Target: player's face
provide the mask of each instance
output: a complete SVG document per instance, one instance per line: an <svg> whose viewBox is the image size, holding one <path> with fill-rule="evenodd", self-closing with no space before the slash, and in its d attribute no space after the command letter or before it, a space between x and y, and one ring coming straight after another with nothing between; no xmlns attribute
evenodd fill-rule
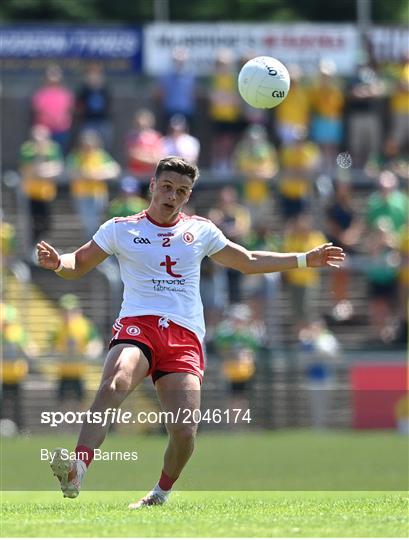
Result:
<svg viewBox="0 0 409 540"><path fill-rule="evenodd" d="M150 185L150 190L152 194L151 208L158 212L164 217L168 218L176 215L189 200L192 190L193 182L188 176L177 173L173 171L164 171L156 180L152 178Z"/></svg>

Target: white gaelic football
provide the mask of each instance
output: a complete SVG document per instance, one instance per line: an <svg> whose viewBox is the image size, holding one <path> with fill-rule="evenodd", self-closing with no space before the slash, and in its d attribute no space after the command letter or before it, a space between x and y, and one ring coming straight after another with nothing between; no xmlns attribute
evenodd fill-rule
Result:
<svg viewBox="0 0 409 540"><path fill-rule="evenodd" d="M287 69L281 62L274 58L266 56L260 56L247 61L240 71L238 78L238 86L240 94L245 101L253 107L263 109L270 109L280 104L287 96L290 86L290 77Z"/></svg>

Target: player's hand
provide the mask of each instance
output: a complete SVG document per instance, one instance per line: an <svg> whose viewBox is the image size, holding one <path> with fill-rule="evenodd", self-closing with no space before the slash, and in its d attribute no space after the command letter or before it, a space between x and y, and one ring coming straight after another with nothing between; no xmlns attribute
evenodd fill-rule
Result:
<svg viewBox="0 0 409 540"><path fill-rule="evenodd" d="M307 267L318 267L329 266L338 268L345 258L345 254L342 248L335 246L331 243L327 243L319 246L307 252Z"/></svg>
<svg viewBox="0 0 409 540"><path fill-rule="evenodd" d="M60 258L58 253L52 246L48 244L43 240L36 245L38 262L39 266L45 269L50 270L56 270L59 264Z"/></svg>

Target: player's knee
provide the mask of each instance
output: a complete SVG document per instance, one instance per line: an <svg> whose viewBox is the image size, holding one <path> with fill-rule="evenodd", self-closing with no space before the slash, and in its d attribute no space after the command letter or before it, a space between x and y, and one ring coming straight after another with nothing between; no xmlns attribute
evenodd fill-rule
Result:
<svg viewBox="0 0 409 540"><path fill-rule="evenodd" d="M185 443L189 442L193 443L195 439L197 430L197 424L175 424L168 428L170 436L173 440L178 442Z"/></svg>
<svg viewBox="0 0 409 540"><path fill-rule="evenodd" d="M120 372L110 377L103 382L100 388L99 393L106 399L113 403L120 404L125 398L128 394L131 389L131 382L129 378L125 373Z"/></svg>

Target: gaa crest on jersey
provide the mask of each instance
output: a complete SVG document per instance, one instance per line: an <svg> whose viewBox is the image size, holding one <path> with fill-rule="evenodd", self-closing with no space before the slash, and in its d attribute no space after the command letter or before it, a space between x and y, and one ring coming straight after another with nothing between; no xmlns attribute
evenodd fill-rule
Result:
<svg viewBox="0 0 409 540"><path fill-rule="evenodd" d="M183 234L183 240L186 244L190 244L194 241L194 237L193 234L188 231Z"/></svg>
<svg viewBox="0 0 409 540"><path fill-rule="evenodd" d="M140 334L141 332L140 328L136 326L130 326L126 328L126 332L130 335L132 336L136 336Z"/></svg>
<svg viewBox="0 0 409 540"><path fill-rule="evenodd" d="M148 238L140 237L135 237L133 240L134 243L137 244L151 244L150 240Z"/></svg>

